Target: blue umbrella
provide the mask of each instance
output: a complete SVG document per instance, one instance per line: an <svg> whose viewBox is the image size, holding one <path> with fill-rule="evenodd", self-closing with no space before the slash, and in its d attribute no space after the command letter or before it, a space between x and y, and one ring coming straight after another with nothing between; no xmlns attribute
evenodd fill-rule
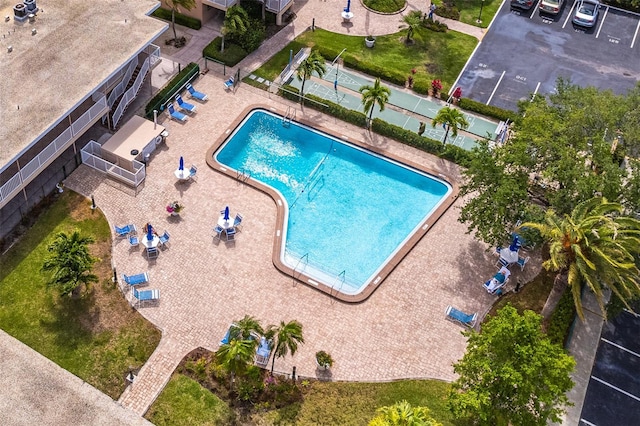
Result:
<svg viewBox="0 0 640 426"><path fill-rule="evenodd" d="M348 12L350 12L350 8L351 0L347 0L347 6L344 10L344 12L350 13Z"/></svg>
<svg viewBox="0 0 640 426"><path fill-rule="evenodd" d="M182 156L181 156L179 160L179 170L184 170L184 160Z"/></svg>
<svg viewBox="0 0 640 426"><path fill-rule="evenodd" d="M150 241L154 240L153 239L153 229L151 224L149 222L147 225L147 239Z"/></svg>
<svg viewBox="0 0 640 426"><path fill-rule="evenodd" d="M521 246L521 243L518 235L516 234L514 234L512 242L509 248L512 251L518 251Z"/></svg>
<svg viewBox="0 0 640 426"><path fill-rule="evenodd" d="M229 220L229 208L230 207L226 206L224 212L224 219L225 221Z"/></svg>

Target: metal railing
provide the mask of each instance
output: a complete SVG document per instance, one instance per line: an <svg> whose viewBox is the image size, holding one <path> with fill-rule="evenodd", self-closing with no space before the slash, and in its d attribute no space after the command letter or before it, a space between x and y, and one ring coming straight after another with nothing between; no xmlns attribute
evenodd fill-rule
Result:
<svg viewBox="0 0 640 426"><path fill-rule="evenodd" d="M150 61L148 57L144 62L136 79L134 83L125 93L120 102L113 115L112 122L112 128L115 129L117 125L129 104L134 100L144 80L149 69L149 63Z"/></svg>
<svg viewBox="0 0 640 426"><path fill-rule="evenodd" d="M279 77L281 82L285 82L293 75L294 69L294 65L298 65L305 59L308 54L306 48L301 48L299 52L295 55L289 64L284 68Z"/></svg>
<svg viewBox="0 0 640 426"><path fill-rule="evenodd" d="M109 107L112 108L116 100L123 94L128 83L130 79L138 64L137 58L130 62L122 79L120 82L109 95L107 99Z"/></svg>
<svg viewBox="0 0 640 426"><path fill-rule="evenodd" d="M223 8L227 9L239 2L239 0L203 0L202 3L206 5L215 6L213 7Z"/></svg>
<svg viewBox="0 0 640 426"><path fill-rule="evenodd" d="M161 60L161 52L160 47L152 44L150 44L142 51L147 54L150 62L149 63L149 67L152 68Z"/></svg>
<svg viewBox="0 0 640 426"><path fill-rule="evenodd" d="M92 107L87 110L55 139L49 144L35 157L31 160L4 184L0 189L0 204L2 204L15 195L15 192L21 188L29 182L33 176L39 174L50 162L58 153L68 148L70 142L77 136L84 132L98 116L102 116L108 109L107 100L105 96L101 96Z"/></svg>
<svg viewBox="0 0 640 426"><path fill-rule="evenodd" d="M277 13L281 11L289 5L293 0L263 0L265 7L266 10Z"/></svg>
<svg viewBox="0 0 640 426"><path fill-rule="evenodd" d="M102 149L101 145L92 140L81 150L82 163L107 174L136 187L145 179L146 175L145 165L139 161L133 160L132 164L135 171L134 173L106 160L101 157Z"/></svg>

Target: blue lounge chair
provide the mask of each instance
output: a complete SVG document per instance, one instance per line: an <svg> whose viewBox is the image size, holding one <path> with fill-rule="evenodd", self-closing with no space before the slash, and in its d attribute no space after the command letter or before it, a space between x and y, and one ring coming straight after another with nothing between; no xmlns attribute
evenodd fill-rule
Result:
<svg viewBox="0 0 640 426"><path fill-rule="evenodd" d="M198 91L193 88L191 84L187 84L186 88L188 91L191 97L200 101L205 101L209 98L208 97L207 95Z"/></svg>
<svg viewBox="0 0 640 426"><path fill-rule="evenodd" d="M225 344L229 344L232 339L232 329L236 329L235 335L236 334L237 335L239 331L237 326L236 325L232 323L229 327L223 338L221 339L220 344L221 345Z"/></svg>
<svg viewBox="0 0 640 426"><path fill-rule="evenodd" d="M143 304L155 302L159 301L159 297L160 297L158 289L138 290L134 287L132 287L132 303L140 306Z"/></svg>
<svg viewBox="0 0 640 426"><path fill-rule="evenodd" d="M270 357L271 347L270 342L263 336L262 336L258 347L256 351L256 355L255 356L254 361L257 365L262 367L266 366L268 362Z"/></svg>
<svg viewBox="0 0 640 426"><path fill-rule="evenodd" d="M149 277L148 272L144 272L144 273L137 274L129 276L123 273L123 278L125 283L126 282L129 286L133 286L142 284L150 282L149 281Z"/></svg>
<svg viewBox="0 0 640 426"><path fill-rule="evenodd" d="M192 113L196 111L196 106L190 103L184 102L180 95L181 94L177 94L175 98L176 101L178 105L181 109L190 113Z"/></svg>
<svg viewBox="0 0 640 426"><path fill-rule="evenodd" d="M180 112L176 111L172 103L171 103L167 106L170 117L178 121L182 122L186 122L189 118L184 114Z"/></svg>
<svg viewBox="0 0 640 426"><path fill-rule="evenodd" d="M230 78L225 81L224 80L224 85L226 90L230 90L234 85L235 81L233 77L230 77Z"/></svg>
<svg viewBox="0 0 640 426"><path fill-rule="evenodd" d="M131 233L135 233L136 230L134 225L127 225L123 227L114 226L116 235L121 238L125 238L126 237Z"/></svg>
<svg viewBox="0 0 640 426"><path fill-rule="evenodd" d="M471 314L467 314L449 305L446 309L445 313L449 319L460 323L465 326L469 327L473 327L476 322L478 314L476 313Z"/></svg>

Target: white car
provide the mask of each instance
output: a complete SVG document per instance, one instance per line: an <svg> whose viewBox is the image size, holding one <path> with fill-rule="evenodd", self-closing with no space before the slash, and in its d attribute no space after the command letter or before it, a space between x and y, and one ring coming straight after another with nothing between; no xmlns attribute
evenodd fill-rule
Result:
<svg viewBox="0 0 640 426"><path fill-rule="evenodd" d="M542 12L555 15L559 13L564 3L564 0L542 0L539 7L540 12Z"/></svg>
<svg viewBox="0 0 640 426"><path fill-rule="evenodd" d="M600 3L596 0L580 0L576 7L574 16L572 22L576 25L586 27L593 27L597 20Z"/></svg>

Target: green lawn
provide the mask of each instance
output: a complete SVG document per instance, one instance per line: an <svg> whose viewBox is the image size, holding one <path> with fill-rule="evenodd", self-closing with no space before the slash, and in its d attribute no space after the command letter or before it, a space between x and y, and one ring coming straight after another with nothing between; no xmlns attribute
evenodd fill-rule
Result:
<svg viewBox="0 0 640 426"><path fill-rule="evenodd" d="M385 383L304 382L298 385L303 389L304 399L302 403L290 405L278 410L270 410L267 405L256 409L250 416L254 425L366 425L376 415L376 409L405 399L415 406L425 406L429 408L432 416L444 425L465 425L466 423L454 421L446 407L446 397L450 387L449 383L433 380L408 380ZM194 381L181 374L175 374L165 389L153 405L145 417L155 424L196 425L206 425L223 424L232 417L219 403L226 404Z"/></svg>
<svg viewBox="0 0 640 426"><path fill-rule="evenodd" d="M197 381L180 374L174 374L169 382L147 413L145 417L158 426L171 425L179 426L204 425L227 425L232 424L234 413L225 402L203 387Z"/></svg>
<svg viewBox="0 0 640 426"><path fill-rule="evenodd" d="M276 78L288 63L291 49L295 55L302 46L317 48L327 61L332 61L342 50L347 48L341 57L348 68L356 66L360 71L374 75L382 75L383 81L387 75L390 81L404 82L414 68L414 87L429 87L433 79L440 79L445 87L445 91L452 85L477 44L477 40L470 36L453 31L444 33L431 31L425 28L419 28L414 32L414 44L405 44L406 30L390 35L376 37L375 47L371 49L365 46L364 37L338 34L319 29L304 32L260 68L253 73L271 81Z"/></svg>
<svg viewBox="0 0 640 426"><path fill-rule="evenodd" d="M453 0L453 2L459 11L460 13L460 22L483 28L487 28L500 7L501 2L497 0ZM444 2L441 0L432 0L435 5L439 6ZM481 17L482 23L477 23L478 17ZM482 8L482 13L480 16L481 6ZM437 19L437 13L434 19Z"/></svg>
<svg viewBox="0 0 640 426"><path fill-rule="evenodd" d="M0 328L113 398L118 398L126 386L124 379L130 366L138 369L148 358L160 341L160 332L130 307L111 280L111 239L109 225L100 211L90 209L91 202L75 193L66 190L39 218L36 222L10 250L0 257ZM46 287L47 277L40 272L46 252L46 247L56 234L62 231L69 232L77 227L82 234L91 236L97 241L90 246L92 254L101 260L94 265L94 271L101 279L79 297L60 297L55 289Z"/></svg>
<svg viewBox="0 0 640 426"><path fill-rule="evenodd" d="M384 13L396 13L401 11L405 5L406 1L404 0L364 0L363 3L370 9Z"/></svg>

